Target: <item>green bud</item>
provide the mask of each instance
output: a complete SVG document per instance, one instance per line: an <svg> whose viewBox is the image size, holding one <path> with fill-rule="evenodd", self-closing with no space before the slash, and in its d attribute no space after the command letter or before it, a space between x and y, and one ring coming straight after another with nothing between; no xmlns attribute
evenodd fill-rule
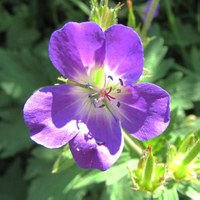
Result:
<svg viewBox="0 0 200 200"><path fill-rule="evenodd" d="M161 185L164 185L165 179L165 170L166 172L165 165L162 163L156 164L155 162L155 158L153 155L151 146L149 146L148 149L147 154L140 159L138 166L138 168L131 173L133 183L136 189L139 189L146 192L151 194L154 193L155 190L158 191L157 189L160 188Z"/></svg>
<svg viewBox="0 0 200 200"><path fill-rule="evenodd" d="M174 177L179 180L184 179L186 177L187 173L187 167L183 165L180 165L174 172Z"/></svg>
<svg viewBox="0 0 200 200"><path fill-rule="evenodd" d="M168 158L168 163L169 173L172 178L179 180L191 180L196 179L200 164L199 166L198 162L195 159L200 151L200 140L196 140L198 141L194 144L195 140L194 134L190 134L182 141L179 148L177 152L171 149L174 149L172 148L169 149Z"/></svg>
<svg viewBox="0 0 200 200"><path fill-rule="evenodd" d="M117 13L119 9L124 5L122 4L117 4L113 9L108 7L108 0L102 0L100 4L98 4L97 0L91 0L91 9L90 20L95 22L103 29L101 30L105 30L112 25L117 23Z"/></svg>
<svg viewBox="0 0 200 200"><path fill-rule="evenodd" d="M152 189L152 181L154 173L154 158L152 152L153 151L150 151L147 157L145 168L144 170L143 183L146 188L151 191Z"/></svg>
<svg viewBox="0 0 200 200"><path fill-rule="evenodd" d="M127 0L128 10L128 26L134 28L135 30L136 26L136 22L135 17L133 10L132 0Z"/></svg>

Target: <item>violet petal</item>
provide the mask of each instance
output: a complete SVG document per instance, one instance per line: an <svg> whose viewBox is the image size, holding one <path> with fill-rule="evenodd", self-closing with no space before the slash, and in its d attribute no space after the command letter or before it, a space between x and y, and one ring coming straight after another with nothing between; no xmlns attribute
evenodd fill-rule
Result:
<svg viewBox="0 0 200 200"><path fill-rule="evenodd" d="M88 22L80 23L70 22L66 24L62 28L54 32L51 36L49 47L49 56L53 64L58 70L62 75L72 80L79 82L84 81L84 76L86 76L86 71L89 69L94 67L94 65L102 65L105 55L105 37L103 32L97 24L93 22Z"/></svg>
<svg viewBox="0 0 200 200"><path fill-rule="evenodd" d="M83 132L86 130L80 130L77 126L77 121L78 121L75 117L75 112L76 114L78 109L79 111L81 106L80 99L83 99L82 94L78 96L74 91L78 87L66 85L58 85L56 86L51 86L43 88L37 91L29 98L25 104L24 109L24 118L26 123L30 130L31 139L40 144L46 147L51 148L56 148L64 145L70 141L77 133Z"/></svg>
<svg viewBox="0 0 200 200"><path fill-rule="evenodd" d="M103 171L107 169L114 164L119 157L122 151L124 143L119 123L109 112L108 116L105 112L100 112L96 115L87 122L88 132L87 134L79 134L74 138L70 141L70 148L74 158L80 167L85 168L95 168ZM104 110L108 113L109 111Z"/></svg>
<svg viewBox="0 0 200 200"><path fill-rule="evenodd" d="M170 119L170 107L169 109L170 99L169 94L161 88L153 84L147 83L140 83L142 84L137 84L131 87L127 87L127 91L125 93L121 98L120 113L120 118L123 128L133 136L138 139L142 141L148 140L153 138L161 134L167 127L169 123Z"/></svg>
<svg viewBox="0 0 200 200"><path fill-rule="evenodd" d="M140 76L141 76L143 69L143 64L144 60L143 55L143 50L142 43L137 33L132 29L123 25L113 25L105 31L106 39L106 49L105 68L107 67L111 71L122 79L125 84L131 84L136 81L137 81Z"/></svg>

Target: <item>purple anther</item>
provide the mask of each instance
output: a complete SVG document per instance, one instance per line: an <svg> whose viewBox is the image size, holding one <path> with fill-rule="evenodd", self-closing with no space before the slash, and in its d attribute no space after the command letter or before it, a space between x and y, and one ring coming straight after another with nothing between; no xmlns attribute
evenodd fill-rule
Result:
<svg viewBox="0 0 200 200"><path fill-rule="evenodd" d="M101 145L105 144L103 143L105 142L95 140L96 142L96 144Z"/></svg>
<svg viewBox="0 0 200 200"><path fill-rule="evenodd" d="M120 102L117 102L117 107L120 107L121 103L120 105Z"/></svg>
<svg viewBox="0 0 200 200"><path fill-rule="evenodd" d="M91 86L90 83L88 83L85 85L87 89L88 88Z"/></svg>
<svg viewBox="0 0 200 200"><path fill-rule="evenodd" d="M117 89L117 91L116 89L117 93L121 93L121 89Z"/></svg>
<svg viewBox="0 0 200 200"><path fill-rule="evenodd" d="M97 105L98 101L95 97L93 100L93 104L96 109L97 107Z"/></svg>
<svg viewBox="0 0 200 200"><path fill-rule="evenodd" d="M122 79L119 78L120 84L122 86L123 86L123 82Z"/></svg>
<svg viewBox="0 0 200 200"><path fill-rule="evenodd" d="M98 107L99 108L101 108L105 107L105 104L103 104Z"/></svg>

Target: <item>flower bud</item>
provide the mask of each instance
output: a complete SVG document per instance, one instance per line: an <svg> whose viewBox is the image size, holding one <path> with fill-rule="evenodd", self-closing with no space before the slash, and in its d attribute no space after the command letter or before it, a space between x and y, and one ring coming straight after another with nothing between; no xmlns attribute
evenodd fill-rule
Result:
<svg viewBox="0 0 200 200"><path fill-rule="evenodd" d="M194 143L195 139L193 134L190 134L183 140L179 147L177 152L174 151L172 154L172 148L169 149L168 157L169 173L171 177L180 181L181 180L191 180L195 178L196 178L196 176L198 168L198 163L194 161L200 151L200 140L197 140L196 143ZM172 155L173 153L173 157Z"/></svg>
<svg viewBox="0 0 200 200"><path fill-rule="evenodd" d="M133 10L133 5L132 0L127 0L128 10L128 25L129 27L136 28L136 23L135 16Z"/></svg>
<svg viewBox="0 0 200 200"><path fill-rule="evenodd" d="M138 167L138 168L131 173L132 177L133 183L137 189L139 189L148 193L152 193L156 190L162 185L164 184L165 178L165 165L161 163L157 164L155 162L155 158L153 155L152 151L152 147L148 147L147 155L142 157L139 162Z"/></svg>
<svg viewBox="0 0 200 200"><path fill-rule="evenodd" d="M108 5L108 0L103 1L102 0L100 4L98 4L97 0L91 0L91 9L90 20L95 22L103 29L101 30L105 30L110 26L117 23L117 13L119 9L124 5L122 4L118 4L113 8L109 8Z"/></svg>
<svg viewBox="0 0 200 200"><path fill-rule="evenodd" d="M151 191L152 189L152 181L154 173L154 161L155 163L154 158L152 152L152 147L148 147L148 152L149 150L148 155L146 160L145 169L144 167L143 183L146 188Z"/></svg>

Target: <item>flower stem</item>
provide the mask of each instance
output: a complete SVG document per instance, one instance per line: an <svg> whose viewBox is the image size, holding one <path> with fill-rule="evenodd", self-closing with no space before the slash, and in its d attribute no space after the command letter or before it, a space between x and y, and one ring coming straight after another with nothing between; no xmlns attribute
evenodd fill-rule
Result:
<svg viewBox="0 0 200 200"><path fill-rule="evenodd" d="M143 151L140 146L133 141L133 139L131 139L129 135L124 131L123 130L124 138L126 143L133 151L137 153L137 155L141 156L143 152Z"/></svg>
<svg viewBox="0 0 200 200"><path fill-rule="evenodd" d="M143 40L146 36L148 31L148 30L151 25L151 21L152 23L154 13L159 2L159 0L153 0L151 4L150 10L149 11L147 15L147 17L142 29L141 36Z"/></svg>

